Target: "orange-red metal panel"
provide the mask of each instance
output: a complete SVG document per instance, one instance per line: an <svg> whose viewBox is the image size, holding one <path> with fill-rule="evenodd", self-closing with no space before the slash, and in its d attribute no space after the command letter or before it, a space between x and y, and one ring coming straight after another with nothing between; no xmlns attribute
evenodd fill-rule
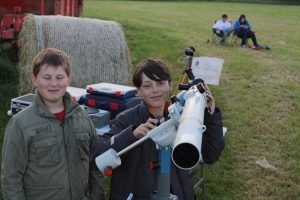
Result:
<svg viewBox="0 0 300 200"><path fill-rule="evenodd" d="M69 16L75 16L75 10L76 0L71 0L71 15Z"/></svg>
<svg viewBox="0 0 300 200"><path fill-rule="evenodd" d="M63 15L64 17L65 13L65 1L64 0L60 0L60 15Z"/></svg>
<svg viewBox="0 0 300 200"><path fill-rule="evenodd" d="M65 0L66 2L66 16L71 16L70 9L70 0Z"/></svg>
<svg viewBox="0 0 300 200"><path fill-rule="evenodd" d="M82 17L83 3L84 0L12 0L6 0L0 4L0 38L9 39L13 39L17 38L18 33L20 32L24 21L25 13L29 13L37 15L66 15L71 16Z"/></svg>
<svg viewBox="0 0 300 200"><path fill-rule="evenodd" d="M40 14L43 15L44 15L45 9L45 4L44 0L41 0L41 7Z"/></svg>
<svg viewBox="0 0 300 200"><path fill-rule="evenodd" d="M0 8L0 12L10 14L14 12L14 7L21 7L22 11L22 13L30 13L38 15L40 15L41 1L42 0L1 0Z"/></svg>

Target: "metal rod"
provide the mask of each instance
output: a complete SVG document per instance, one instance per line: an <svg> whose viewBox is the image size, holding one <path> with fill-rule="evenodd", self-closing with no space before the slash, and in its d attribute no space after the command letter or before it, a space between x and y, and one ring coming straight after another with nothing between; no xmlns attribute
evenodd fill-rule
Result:
<svg viewBox="0 0 300 200"><path fill-rule="evenodd" d="M141 143L142 143L146 140L150 138L150 137L151 136L147 135L145 136L137 141L137 142L134 143L125 148L121 151L117 153L116 157L119 157L126 153L128 151L135 147Z"/></svg>

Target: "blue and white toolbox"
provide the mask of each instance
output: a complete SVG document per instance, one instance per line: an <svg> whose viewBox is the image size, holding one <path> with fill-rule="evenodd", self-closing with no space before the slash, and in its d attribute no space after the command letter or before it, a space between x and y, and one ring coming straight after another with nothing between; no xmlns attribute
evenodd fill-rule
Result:
<svg viewBox="0 0 300 200"><path fill-rule="evenodd" d="M67 90L70 94L73 100L79 103L80 105L81 103L81 97L85 95L86 95L87 92L86 91L84 88L68 87L67 86Z"/></svg>
<svg viewBox="0 0 300 200"><path fill-rule="evenodd" d="M113 119L117 116L116 115L125 110L133 107L139 104L142 99L138 96L136 96L136 88L134 87L114 84L108 83L98 83L100 84L87 85L87 92L89 93L82 97L82 101L85 105L108 111L111 113L110 118Z"/></svg>
<svg viewBox="0 0 300 200"><path fill-rule="evenodd" d="M136 88L131 86L120 85L116 84L108 83L99 83L97 84L87 85L86 90L87 88L87 93L93 94L95 95L108 96L120 99L124 99L129 97L136 96Z"/></svg>

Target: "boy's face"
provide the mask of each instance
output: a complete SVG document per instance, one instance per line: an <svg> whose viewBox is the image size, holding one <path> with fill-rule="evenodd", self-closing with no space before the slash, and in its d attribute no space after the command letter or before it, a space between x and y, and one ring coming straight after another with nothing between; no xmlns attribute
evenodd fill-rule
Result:
<svg viewBox="0 0 300 200"><path fill-rule="evenodd" d="M47 105L55 103L60 103L62 100L63 95L66 93L66 89L69 85L71 81L71 77L72 76L68 77L62 65L55 67L51 65L45 64L43 65L42 65L38 74L36 78L34 75L31 77L33 84L37 87L39 92L43 99L45 104Z"/></svg>
<svg viewBox="0 0 300 200"><path fill-rule="evenodd" d="M137 89L137 91L139 95L146 103L146 104L154 110L157 109L161 109L163 110L165 103L169 97L169 93L172 89L172 82L170 82L170 83L166 80L159 82L154 81L149 78L143 73L142 76L142 82L141 86Z"/></svg>

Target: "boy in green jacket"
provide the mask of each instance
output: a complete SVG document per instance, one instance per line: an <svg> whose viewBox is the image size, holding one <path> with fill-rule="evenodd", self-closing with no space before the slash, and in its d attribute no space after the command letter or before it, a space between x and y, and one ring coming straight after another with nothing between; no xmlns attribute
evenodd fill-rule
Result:
<svg viewBox="0 0 300 200"><path fill-rule="evenodd" d="M67 55L58 49L48 48L39 53L33 60L32 75L31 79L36 88L34 103L11 118L6 128L3 145L2 156L1 186L4 199L61 199L65 200L74 199L104 199L104 190L102 185L103 175L99 171L92 168L89 161L89 156L90 152L99 141L92 122L84 108L83 108L73 101L70 95L66 90L71 81L71 72L70 61Z"/></svg>

